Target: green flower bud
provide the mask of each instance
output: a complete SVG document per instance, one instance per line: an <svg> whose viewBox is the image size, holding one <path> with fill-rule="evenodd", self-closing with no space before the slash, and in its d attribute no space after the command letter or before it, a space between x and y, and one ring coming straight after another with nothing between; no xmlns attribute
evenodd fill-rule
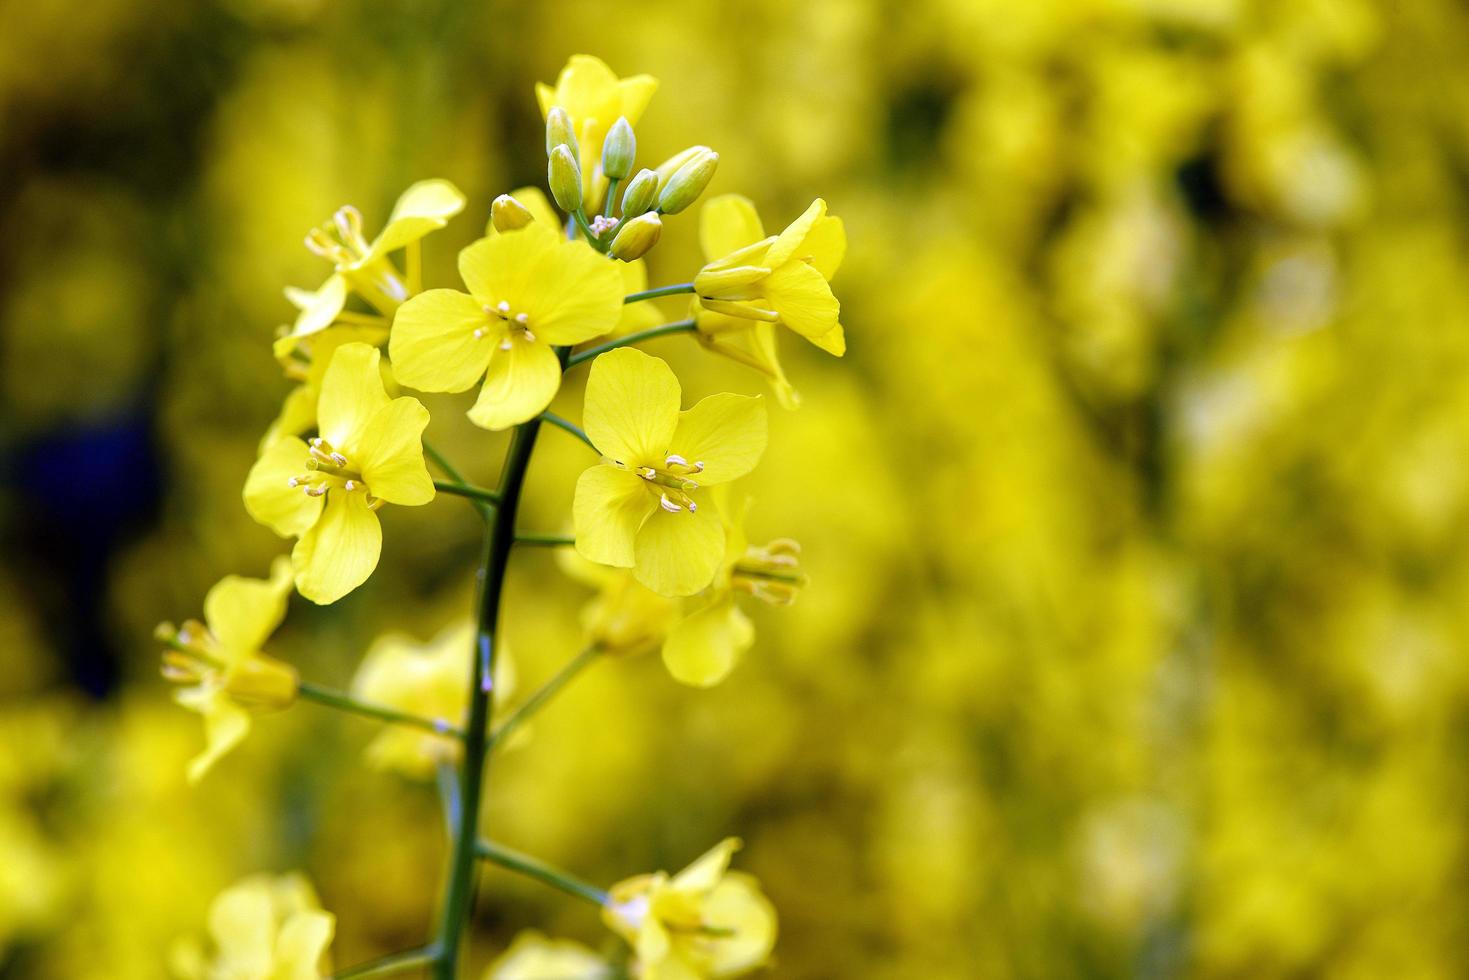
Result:
<svg viewBox="0 0 1469 980"><path fill-rule="evenodd" d="M548 185L558 206L568 213L573 212L580 208L582 203L582 183L580 171L571 149L565 143L552 148L548 166Z"/></svg>
<svg viewBox="0 0 1469 980"><path fill-rule="evenodd" d="M659 181L657 173L646 168L639 171L627 186L622 199L622 215L626 218L636 217L648 211L653 205L657 196Z"/></svg>
<svg viewBox="0 0 1469 980"><path fill-rule="evenodd" d="M717 168L719 157L717 152L704 147L700 153L696 153L671 176L661 190L659 198L659 210L667 214L679 213L693 203L708 185Z"/></svg>
<svg viewBox="0 0 1469 980"><path fill-rule="evenodd" d="M561 106L555 106L547 113L546 128L546 151L549 156L559 144L568 146L574 159L579 156L579 149L569 114Z"/></svg>
<svg viewBox="0 0 1469 980"><path fill-rule="evenodd" d="M660 187L665 186L674 173L695 156L710 148L697 145L686 148L663 162L656 169L656 174L658 178Z"/></svg>
<svg viewBox="0 0 1469 980"><path fill-rule="evenodd" d="M631 261L644 256L656 243L661 235L662 223L657 213L646 213L624 223L610 245L610 255L624 261Z"/></svg>
<svg viewBox="0 0 1469 980"><path fill-rule="evenodd" d="M502 194L493 200L491 210L491 224L496 231L507 232L525 227L534 221L534 216L531 211L509 194Z"/></svg>
<svg viewBox="0 0 1469 980"><path fill-rule="evenodd" d="M602 152L602 170L609 179L621 180L631 174L636 154L636 141L633 129L625 117L619 117L608 133L604 141Z"/></svg>

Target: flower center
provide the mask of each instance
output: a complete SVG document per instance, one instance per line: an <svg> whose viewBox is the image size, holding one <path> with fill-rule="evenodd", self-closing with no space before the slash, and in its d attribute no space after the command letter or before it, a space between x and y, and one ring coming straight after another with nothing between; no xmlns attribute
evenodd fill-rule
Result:
<svg viewBox="0 0 1469 980"><path fill-rule="evenodd" d="M501 350L510 350L516 334L526 342L535 342L536 338L530 328L530 318L528 313L523 311L514 311L509 302L502 299L496 306L487 304L482 307L490 320L492 326L503 322L504 336L499 345ZM491 327L479 327L473 333L474 339L482 339L489 331Z"/></svg>
<svg viewBox="0 0 1469 980"><path fill-rule="evenodd" d="M807 578L799 569L800 545L791 538L774 539L765 546L749 546L730 572L732 586L772 605L788 605L793 602L798 592L806 584Z"/></svg>
<svg viewBox="0 0 1469 980"><path fill-rule="evenodd" d="M700 473L704 470L704 463L700 461L690 462L680 454L669 454L661 467L646 466L638 467L633 471L647 483L649 492L657 496L660 507L670 513L697 513L699 507L691 494L699 488L699 484L687 476Z"/></svg>
<svg viewBox="0 0 1469 980"><path fill-rule="evenodd" d="M340 208L334 213L331 224L313 228L305 240L306 247L315 254L337 265L347 265L358 261L365 257L370 247L363 233L362 214L354 207L348 205Z"/></svg>
<svg viewBox="0 0 1469 980"><path fill-rule="evenodd" d="M218 676L223 667L216 653L216 640L204 624L190 619L177 629L170 623L162 623L155 632L155 638L169 647L162 656L162 673L165 679L175 684L194 685L206 682Z"/></svg>
<svg viewBox="0 0 1469 980"><path fill-rule="evenodd" d="M289 479L289 486L301 489L307 496L320 497L333 490L350 493L360 491L367 495L368 489L359 470L355 468L349 459L321 437L310 439L309 448L310 455L306 463L306 471ZM369 497L369 507L374 507L381 502Z"/></svg>

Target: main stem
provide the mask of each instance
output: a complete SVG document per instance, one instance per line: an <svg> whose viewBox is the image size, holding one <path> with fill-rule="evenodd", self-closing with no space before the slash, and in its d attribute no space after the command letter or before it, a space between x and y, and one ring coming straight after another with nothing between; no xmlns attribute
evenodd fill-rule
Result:
<svg viewBox="0 0 1469 980"><path fill-rule="evenodd" d="M435 980L455 980L460 946L473 907L478 817L481 809L492 702L489 680L493 677L499 612L505 574L514 541L516 516L523 484L540 425L538 417L516 427L500 479L495 517L486 528L484 555L480 570L481 582L475 655L472 659L469 714L465 732L463 768L460 776L459 813L439 938L439 957L434 963Z"/></svg>

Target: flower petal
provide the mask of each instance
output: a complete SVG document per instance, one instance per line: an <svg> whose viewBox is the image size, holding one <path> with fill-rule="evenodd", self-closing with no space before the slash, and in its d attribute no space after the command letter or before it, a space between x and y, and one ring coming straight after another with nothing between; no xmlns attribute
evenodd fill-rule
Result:
<svg viewBox="0 0 1469 980"><path fill-rule="evenodd" d="M682 891L701 893L710 891L717 886L728 870L733 854L743 846L739 838L730 837L724 839L672 878L670 883L673 888Z"/></svg>
<svg viewBox="0 0 1469 980"><path fill-rule="evenodd" d="M232 659L256 654L284 617L287 605L287 598L293 586L293 573L289 558L280 555L272 564L270 580L264 580L232 575L224 577L210 589L204 600L204 615L207 624L226 654Z"/></svg>
<svg viewBox="0 0 1469 980"><path fill-rule="evenodd" d="M294 302L299 302L303 304L288 337L297 338L311 335L330 327L344 307L347 295L347 285L344 276L333 273L316 292L295 291L287 296ZM277 357L281 353L278 348Z"/></svg>
<svg viewBox="0 0 1469 980"><path fill-rule="evenodd" d="M718 684L729 674L739 656L752 645L754 638L753 625L735 604L733 596L728 594L684 619L670 633L662 648L663 662L674 679L691 686L707 688Z"/></svg>
<svg viewBox="0 0 1469 980"><path fill-rule="evenodd" d="M467 390L484 374L492 351L504 332L504 321L487 315L482 304L471 295L450 289L433 289L408 299L396 312L389 340L389 352L397 382L422 391L455 392Z"/></svg>
<svg viewBox="0 0 1469 980"><path fill-rule="evenodd" d="M677 429L669 447L691 463L703 462L703 470L691 476L701 485L713 485L736 479L750 472L758 462L767 444L767 414L761 397L721 393L706 397L690 409L681 413Z"/></svg>
<svg viewBox="0 0 1469 980"><path fill-rule="evenodd" d="M711 262L765 238L763 227L754 204L749 198L738 194L724 194L708 200L701 208L699 232L701 247L706 261Z"/></svg>
<svg viewBox="0 0 1469 980"><path fill-rule="evenodd" d="M292 556L296 569L296 582L299 593L316 604L329 604L338 600L363 583L376 567L381 551L381 527L377 515L367 507L366 493L332 490L328 494L321 518L297 543Z"/></svg>
<svg viewBox="0 0 1469 980"><path fill-rule="evenodd" d="M433 179L418 182L410 186L399 198L384 228L371 245L360 265L366 265L442 227L465 206L465 197L457 187L447 180Z"/></svg>
<svg viewBox="0 0 1469 980"><path fill-rule="evenodd" d="M732 871L724 877L705 898L701 909L704 920L710 925L734 934L720 937L707 946L708 956L705 962L711 976L734 976L745 972L764 962L773 948L777 933L777 916L774 908L751 876Z"/></svg>
<svg viewBox="0 0 1469 980"><path fill-rule="evenodd" d="M503 300L515 307L520 296L524 294L529 277L534 273L542 258L555 250L562 240L558 232L538 222L534 222L522 228L478 240L461 251L458 260L459 273L471 295L482 304L494 306Z"/></svg>
<svg viewBox="0 0 1469 980"><path fill-rule="evenodd" d="M846 350L846 345L843 327L839 322L834 327L819 337L811 338L811 342L820 348L838 357L843 356Z"/></svg>
<svg viewBox="0 0 1469 980"><path fill-rule="evenodd" d="M252 876L222 892L210 905L208 920L209 933L220 953L219 959L243 976L267 976L270 972L276 935L274 906L269 888L264 879Z"/></svg>
<svg viewBox="0 0 1469 980"><path fill-rule="evenodd" d="M302 910L294 913L282 924L275 948L275 962L271 980L318 980L322 975L322 960L334 934L335 919L332 914L318 910Z"/></svg>
<svg viewBox="0 0 1469 980"><path fill-rule="evenodd" d="M348 343L336 349L325 372L318 404L318 432L334 449L351 457L357 448L357 442L368 421L388 403L389 399L384 386L380 370L380 351L366 343Z"/></svg>
<svg viewBox="0 0 1469 980"><path fill-rule="evenodd" d="M815 223L806 237L798 256L811 264L829 281L838 270L844 257L847 244L843 221L836 216L826 216Z"/></svg>
<svg viewBox="0 0 1469 980"><path fill-rule="evenodd" d="M477 425L492 430L504 429L535 417L547 408L559 388L561 376L560 361L548 345L539 341L527 341L518 331L507 335L510 349L496 348L490 360L486 380L475 405L468 412L469 418Z"/></svg>
<svg viewBox="0 0 1469 980"><path fill-rule="evenodd" d="M781 322L796 333L813 341L828 333L837 325L840 307L827 281L814 266L802 261L788 261L771 272L760 285L771 307L779 313Z"/></svg>
<svg viewBox="0 0 1469 980"><path fill-rule="evenodd" d="M221 693L215 692L196 706L185 704L203 715L205 727L206 749L188 763L187 778L190 784L197 784L215 763L244 739L249 731L251 723L247 712Z"/></svg>
<svg viewBox="0 0 1469 980"><path fill-rule="evenodd" d="M621 347L601 355L593 361L585 391L584 428L599 451L612 459L631 465L662 465L679 420L680 387L676 377L665 362L631 347Z"/></svg>
<svg viewBox="0 0 1469 980"><path fill-rule="evenodd" d="M668 596L690 596L707 587L720 567L724 552L725 534L712 502L706 498L697 511L668 512L657 507L643 523L635 539L635 578L653 591Z"/></svg>
<svg viewBox="0 0 1469 980"><path fill-rule="evenodd" d="M435 490L424 460L422 434L429 421L429 412L413 397L400 397L393 400L369 421L358 443L361 473L371 495L396 504L411 506L426 504L434 498Z"/></svg>
<svg viewBox="0 0 1469 980"><path fill-rule="evenodd" d="M573 516L577 552L592 562L626 568L635 565L635 541L639 529L658 506L642 479L631 472L604 464L599 464L585 470L578 479L574 495Z"/></svg>
<svg viewBox="0 0 1469 980"><path fill-rule="evenodd" d="M818 197L805 212L782 231L768 252L766 264L773 268L777 267L794 258L799 260L805 256L803 246L812 229L826 214L826 202Z"/></svg>
<svg viewBox="0 0 1469 980"><path fill-rule="evenodd" d="M309 496L301 488L290 486L290 479L306 473L309 451L304 441L294 436L282 436L267 446L249 472L243 491L244 504L251 517L285 537L298 536L305 533L318 520L323 504L322 498Z"/></svg>
<svg viewBox="0 0 1469 980"><path fill-rule="evenodd" d="M513 308L528 313L529 327L540 341L557 345L577 344L608 332L618 323L623 309L622 275L614 262L599 254L584 242L557 242L556 247L537 258L523 285L516 294L507 297Z"/></svg>

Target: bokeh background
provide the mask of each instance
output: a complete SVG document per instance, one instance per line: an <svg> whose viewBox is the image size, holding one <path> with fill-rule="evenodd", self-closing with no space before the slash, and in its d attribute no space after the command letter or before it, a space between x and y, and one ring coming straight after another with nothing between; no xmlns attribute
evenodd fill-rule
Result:
<svg viewBox="0 0 1469 980"><path fill-rule="evenodd" d="M203 734L158 678L154 623L197 615L204 590L225 572L262 575L283 544L244 513L238 491L287 385L268 351L289 284L313 288L327 271L300 238L343 202L362 206L372 229L411 180L446 176L469 193L469 210L425 242L429 283L451 286L454 252L480 233L491 197L545 173L533 87L581 50L663 82L638 131L643 164L705 142L724 156L712 192L743 191L778 228L820 194L846 222L852 247L836 281L851 349L844 361L786 342L788 368L806 404L773 416L772 447L753 481L752 536L801 538L812 583L793 609L755 611L760 639L727 684L703 693L677 686L654 656L597 665L491 770L490 832L604 884L646 869L677 869L727 833L746 838L740 864L758 875L783 916L773 976L792 977L1461 977L1469 931L1469 237L1469 10L1453 0L977 0L602 4L383 0L53 0L0 5L0 962L4 978L158 978L170 943L201 928L210 897L245 872L305 868L338 918L338 964L421 943L431 923L444 848L434 790L360 765L373 726L308 704L269 718L195 790L182 775ZM368 586L327 610L296 599L273 651L319 682L344 686L372 638L392 627L426 638L468 608L478 520L461 501L387 511L385 559ZM583 588L537 550L516 558L506 616L521 683L534 684L575 651ZM525 925L598 944L596 911L499 871L486 871L474 938L476 971ZM526 524L559 529L585 450L550 431L534 464ZM432 435L476 478L491 480L503 443L463 419L467 400L435 397ZM686 394L764 390L758 378L676 336L649 345L684 376ZM698 265L694 212L672 221L651 262L653 284L686 281Z"/></svg>

